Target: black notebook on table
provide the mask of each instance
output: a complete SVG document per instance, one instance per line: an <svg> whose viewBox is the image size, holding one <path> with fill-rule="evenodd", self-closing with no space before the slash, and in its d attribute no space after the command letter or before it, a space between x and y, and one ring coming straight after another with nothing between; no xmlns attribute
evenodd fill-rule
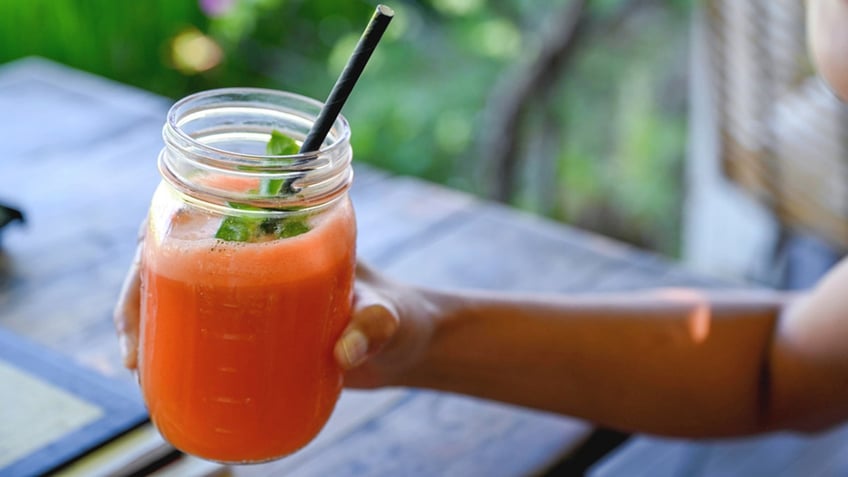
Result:
<svg viewBox="0 0 848 477"><path fill-rule="evenodd" d="M137 392L132 386L108 378L75 363L70 359L34 343L16 334L0 328L0 476L16 476L43 475L79 457L148 421L147 412Z"/></svg>

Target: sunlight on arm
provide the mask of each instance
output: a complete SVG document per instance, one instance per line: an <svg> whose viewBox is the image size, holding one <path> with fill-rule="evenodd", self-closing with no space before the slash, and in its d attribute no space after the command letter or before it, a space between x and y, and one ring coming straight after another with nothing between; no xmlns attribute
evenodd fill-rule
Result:
<svg viewBox="0 0 848 477"><path fill-rule="evenodd" d="M703 344L709 336L712 318L708 297L704 293L693 290L685 289L667 289L659 292L659 297L677 305L686 305L691 307L686 320L686 326L689 336L695 344Z"/></svg>

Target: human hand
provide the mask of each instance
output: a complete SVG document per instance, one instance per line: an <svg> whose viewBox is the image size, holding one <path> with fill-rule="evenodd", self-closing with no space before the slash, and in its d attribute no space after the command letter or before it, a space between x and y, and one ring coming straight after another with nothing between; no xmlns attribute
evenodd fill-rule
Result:
<svg viewBox="0 0 848 477"><path fill-rule="evenodd" d="M436 314L435 306L419 290L396 283L382 276L363 263L357 263L354 305L351 321L336 344L334 352L336 359L345 371L345 386L353 388L372 388L389 385L402 385L406 374L422 360L434 333Z"/></svg>
<svg viewBox="0 0 848 477"><path fill-rule="evenodd" d="M848 101L848 45L848 0L807 0L807 19L808 41L812 57L819 73L842 100Z"/></svg>

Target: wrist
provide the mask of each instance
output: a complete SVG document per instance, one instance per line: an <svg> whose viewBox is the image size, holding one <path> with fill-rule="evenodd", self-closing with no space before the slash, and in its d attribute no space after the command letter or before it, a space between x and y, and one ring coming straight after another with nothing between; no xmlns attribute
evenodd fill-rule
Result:
<svg viewBox="0 0 848 477"><path fill-rule="evenodd" d="M413 342L414 349L407 350L409 356L415 357L399 376L395 384L400 386L437 389L443 378L443 371L439 370L441 363L445 358L441 344L452 323L458 315L456 311L459 307L457 297L449 293L431 289L416 287L412 287L407 290L413 298L405 301L412 304L401 311L402 319L415 325L420 339Z"/></svg>

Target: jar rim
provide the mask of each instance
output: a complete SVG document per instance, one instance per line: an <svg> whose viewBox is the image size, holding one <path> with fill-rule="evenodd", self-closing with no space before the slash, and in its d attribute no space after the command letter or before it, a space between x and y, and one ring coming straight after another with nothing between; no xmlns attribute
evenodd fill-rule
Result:
<svg viewBox="0 0 848 477"><path fill-rule="evenodd" d="M333 137L330 144L315 151L303 152L287 155L252 154L227 150L208 145L196 139L182 129L179 124L180 117L192 103L213 98L217 96L259 94L282 99L296 100L310 106L316 107L319 111L324 107L324 103L309 97L295 93L265 88L245 87L228 87L201 91L184 97L173 104L169 109L167 115L167 127L182 140L186 141L193 148L210 153L215 156L224 155L253 161L284 158L293 159L313 158L321 154L332 153L345 145L349 141L351 133L348 121L342 114L338 115L332 126L340 132L337 136ZM318 115L309 118L314 121Z"/></svg>
<svg viewBox="0 0 848 477"><path fill-rule="evenodd" d="M277 127L300 138L311 127L323 108L322 102L295 93L261 88L220 88L192 94L176 102L168 112L163 134L165 145L158 160L161 177L189 196L207 202L230 202L247 204L263 208L311 207L329 200L348 189L352 178L350 137L351 133L347 120L339 114L320 150L283 156L259 153L259 148L229 150L208 139L238 131L264 135ZM282 185L287 188L287 193L273 192ZM231 177L222 182L215 177ZM247 140L256 142L257 138L253 137Z"/></svg>

